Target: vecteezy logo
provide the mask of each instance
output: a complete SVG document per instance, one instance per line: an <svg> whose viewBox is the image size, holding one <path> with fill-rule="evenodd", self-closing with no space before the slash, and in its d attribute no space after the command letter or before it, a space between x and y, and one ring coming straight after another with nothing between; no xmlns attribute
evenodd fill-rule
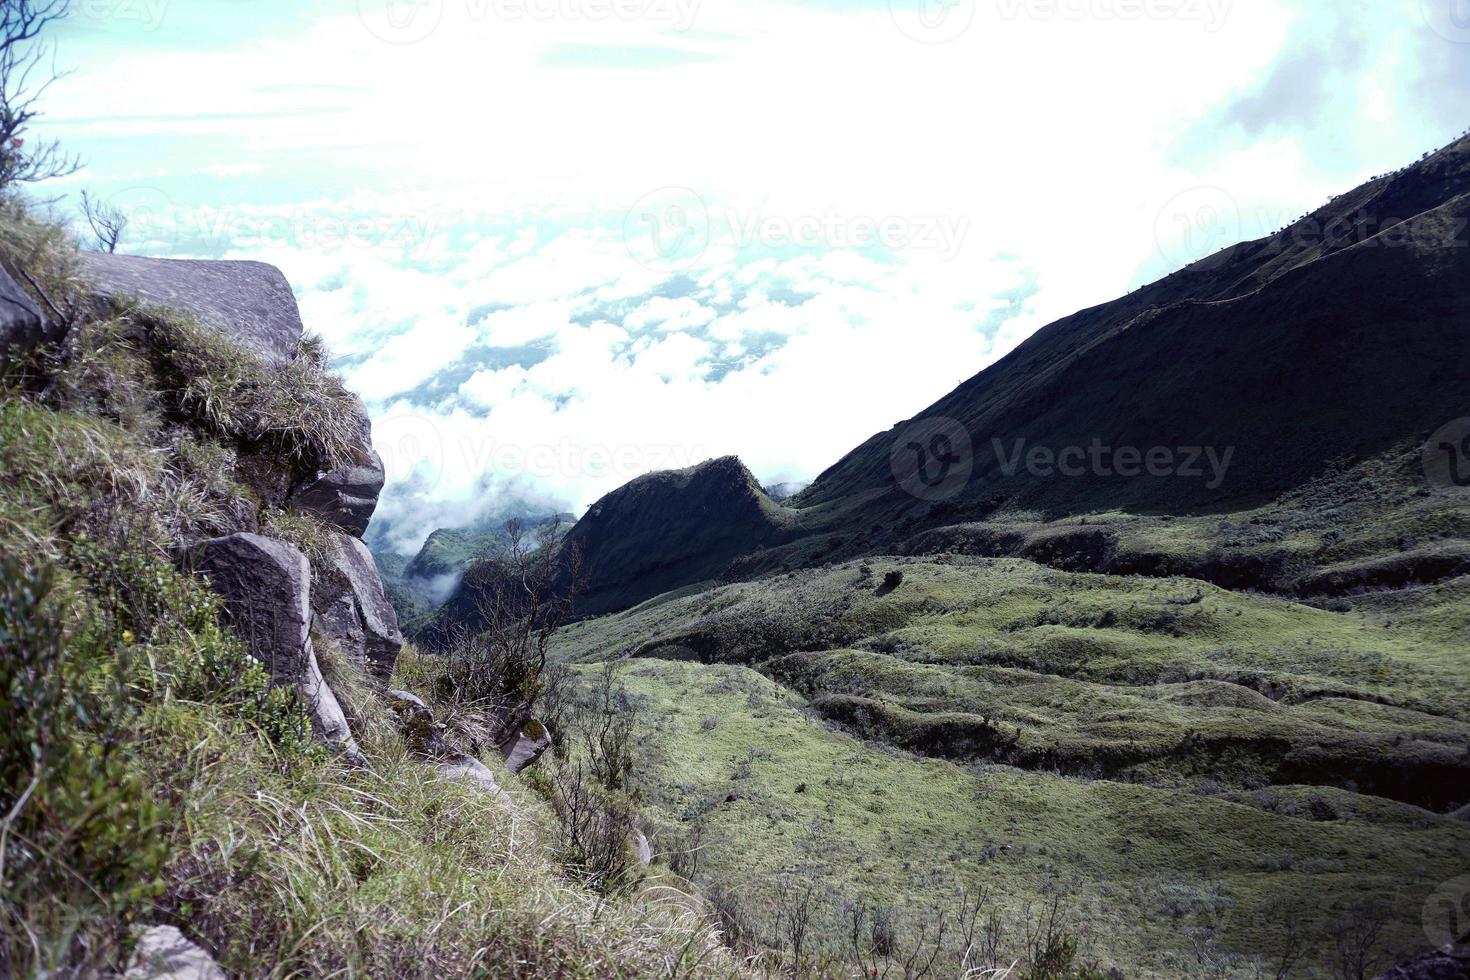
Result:
<svg viewBox="0 0 1470 980"><path fill-rule="evenodd" d="M123 237L130 248L142 248L151 253L170 254L180 249L185 230L178 209L168 195L156 187L137 185L122 190L111 196L107 203L128 217L128 226Z"/></svg>
<svg viewBox="0 0 1470 980"><path fill-rule="evenodd" d="M359 17L368 31L381 40L393 44L411 44L425 40L439 27L444 14L445 0L358 0Z"/></svg>
<svg viewBox="0 0 1470 980"><path fill-rule="evenodd" d="M1426 22L1435 33L1454 43L1470 43L1470 0L1421 0L1421 11Z"/></svg>
<svg viewBox="0 0 1470 980"><path fill-rule="evenodd" d="M437 485L445 469L446 446L438 426L432 419L412 414L389 415L374 423L373 444L382 461L388 483L400 483L414 480L424 489L431 489Z"/></svg>
<svg viewBox="0 0 1470 980"><path fill-rule="evenodd" d="M968 29L975 16L975 0L889 0L890 15L898 29L908 37L921 43L936 44L948 42L958 37Z"/></svg>
<svg viewBox="0 0 1470 980"><path fill-rule="evenodd" d="M1155 235L1160 252L1170 264L1182 267L1202 260L1239 241L1242 236L1242 222L1238 206L1227 192L1217 187L1197 187L1180 193L1170 200L1161 211L1156 222Z"/></svg>
<svg viewBox="0 0 1470 980"><path fill-rule="evenodd" d="M916 420L902 429L892 445L889 464L896 483L912 496L921 500L936 502L948 499L960 491L969 481L974 466L973 445L968 432L960 422L947 416Z"/></svg>
<svg viewBox="0 0 1470 980"><path fill-rule="evenodd" d="M1423 923L1426 936L1435 949L1447 948L1458 954L1470 953L1470 876L1461 876L1443 883L1428 897L1423 908Z"/></svg>
<svg viewBox="0 0 1470 980"><path fill-rule="evenodd" d="M1470 418L1459 418L1444 425L1427 440L1422 449L1424 474L1431 486L1442 488L1470 488Z"/></svg>
<svg viewBox="0 0 1470 980"><path fill-rule="evenodd" d="M701 196L688 188L672 186L653 191L639 199L625 216L623 233L625 242L631 256L642 265L656 272L671 272L689 268L702 256L710 241L710 222L708 210Z"/></svg>

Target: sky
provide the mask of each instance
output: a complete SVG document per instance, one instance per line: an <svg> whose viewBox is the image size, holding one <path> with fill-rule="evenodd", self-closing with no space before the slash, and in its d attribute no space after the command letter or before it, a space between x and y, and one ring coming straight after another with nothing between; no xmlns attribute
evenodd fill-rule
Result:
<svg viewBox="0 0 1470 980"><path fill-rule="evenodd" d="M806 482L859 442L915 414L1055 318L1114 298L1232 242L1266 235L1337 194L1447 142L1470 125L1470 0L385 0L73 0L73 15L53 32L57 65L69 72L46 93L36 135L57 138L87 161L82 171L36 189L69 214L85 189L132 215L120 252L177 257L257 259L277 264L293 283L307 328L327 340L337 369L368 404L389 477L372 530L378 546L411 554L430 531L519 511L580 513L600 496L642 473L736 453L765 484Z"/></svg>

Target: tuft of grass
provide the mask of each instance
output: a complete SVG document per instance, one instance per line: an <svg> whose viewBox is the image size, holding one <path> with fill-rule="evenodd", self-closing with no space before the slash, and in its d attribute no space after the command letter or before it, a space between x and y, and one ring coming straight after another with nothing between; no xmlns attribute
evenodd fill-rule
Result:
<svg viewBox="0 0 1470 980"><path fill-rule="evenodd" d="M220 438L248 445L259 445L305 469L330 469L355 461L361 450L363 421L358 401L327 368L319 341L304 342L304 354L283 365L272 364L219 333L173 311L151 308L132 311L175 387L179 410L200 421Z"/></svg>

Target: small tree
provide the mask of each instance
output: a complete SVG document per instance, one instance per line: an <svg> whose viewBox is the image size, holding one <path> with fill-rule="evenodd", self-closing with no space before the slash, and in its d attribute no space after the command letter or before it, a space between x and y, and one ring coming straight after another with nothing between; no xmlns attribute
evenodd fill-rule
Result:
<svg viewBox="0 0 1470 980"><path fill-rule="evenodd" d="M529 719L540 692L551 639L570 614L580 567L576 555L558 548L559 521L552 520L533 533L518 519L506 523L507 543L499 555L477 562L466 574L464 587L476 607L479 631L454 644L446 660L447 695L484 715L490 738L500 744L520 730Z"/></svg>
<svg viewBox="0 0 1470 980"><path fill-rule="evenodd" d="M634 733L637 721L637 710L626 690L616 683L613 663L604 664L599 683L594 693L593 711L582 722L582 742L593 773L599 784L609 791L628 791L633 767Z"/></svg>
<svg viewBox="0 0 1470 980"><path fill-rule="evenodd" d="M79 159L62 152L57 141L28 141L25 135L30 125L40 114L36 107L39 98L62 74L55 69L53 53L49 45L37 42L43 30L68 14L70 0L4 0L0 5L0 189L75 173L81 166Z"/></svg>
<svg viewBox="0 0 1470 980"><path fill-rule="evenodd" d="M98 250L110 253L114 253L129 222L127 215L109 203L94 198L87 191L83 191L81 197L82 211L93 233Z"/></svg>

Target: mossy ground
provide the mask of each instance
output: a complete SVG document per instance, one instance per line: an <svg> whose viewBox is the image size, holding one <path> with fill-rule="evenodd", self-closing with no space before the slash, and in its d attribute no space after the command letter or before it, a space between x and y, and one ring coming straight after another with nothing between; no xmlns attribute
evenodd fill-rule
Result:
<svg viewBox="0 0 1470 980"><path fill-rule="evenodd" d="M1024 961L1025 924L1053 895L1063 894L1090 956L1131 976L1274 975L1287 918L1322 938L1308 960L1321 970L1330 924L1356 901L1378 899L1394 912L1384 951L1412 952L1424 943L1420 911L1437 885L1462 873L1470 856L1470 826L1416 808L1334 789L1288 788L1206 794L917 757L858 739L813 717L806 700L747 667L639 660L621 663L617 677L644 701L639 769L657 853L687 847L694 824L704 824L695 884L732 886L769 929L783 880L816 882L824 893L822 941L842 949L841 901L862 899L900 909L911 924L951 908L960 886L986 887L1007 928L1006 956Z"/></svg>
<svg viewBox="0 0 1470 980"><path fill-rule="evenodd" d="M1424 901L1436 887L1470 869L1470 826L1448 814L1470 797L1470 656L1451 626L1465 616L1463 579L1413 591L1413 595L1334 612L1278 597L1232 592L1197 580L1068 573L1020 559L938 558L871 558L656 600L622 614L573 625L561 638L561 655L584 662L636 656L619 667L626 685L648 698L648 789L673 841L704 820L702 883L738 883L769 918L782 878L794 874L829 884L834 896L890 902L922 917L961 884L988 884L1019 936L1026 909L1064 891L1091 935L1091 953L1129 975L1272 975L1290 923L1317 937L1295 976L1329 973L1333 925L1358 902L1376 902L1391 920L1378 953L1411 953L1425 945ZM903 572L896 588L883 583L888 571Z"/></svg>

